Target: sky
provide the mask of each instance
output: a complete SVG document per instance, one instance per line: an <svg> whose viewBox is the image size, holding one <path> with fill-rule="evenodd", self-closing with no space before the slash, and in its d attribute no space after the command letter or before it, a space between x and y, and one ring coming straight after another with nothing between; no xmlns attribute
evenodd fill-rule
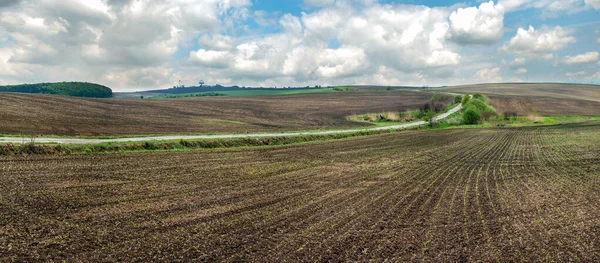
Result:
<svg viewBox="0 0 600 263"><path fill-rule="evenodd" d="M500 82L551 82L600 83L600 0L499 0L495 1L335 0L0 0L0 85L27 83L68 81L94 82L111 87L114 91L130 91L172 87L180 83L191 87L202 80L207 84L274 87L329 85L380 85L435 86Z"/></svg>

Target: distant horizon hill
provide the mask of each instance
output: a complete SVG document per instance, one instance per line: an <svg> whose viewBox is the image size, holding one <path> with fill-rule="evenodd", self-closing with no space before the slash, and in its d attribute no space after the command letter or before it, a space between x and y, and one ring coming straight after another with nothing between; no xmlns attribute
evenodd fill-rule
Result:
<svg viewBox="0 0 600 263"><path fill-rule="evenodd" d="M208 85L198 86L180 87L176 87L164 89L148 90L139 91L131 92L116 92L119 93L149 93L172 94L182 94L189 93L210 92L227 91L250 90L248 89L257 90L277 90L288 89L303 90L318 89L340 87L374 88L382 88L391 87L395 89L407 89L424 88L426 87L404 86L387 86L365 85L346 85L324 86L318 85L314 86L294 87L289 86L287 87L256 87L236 86L238 85L230 86L223 86L218 84L212 86Z"/></svg>
<svg viewBox="0 0 600 263"><path fill-rule="evenodd" d="M38 83L28 84L10 85L0 86L0 92L32 93L33 94L47 94L69 96L89 98L110 98L114 95L111 88L99 84L84 82L56 82L54 83Z"/></svg>

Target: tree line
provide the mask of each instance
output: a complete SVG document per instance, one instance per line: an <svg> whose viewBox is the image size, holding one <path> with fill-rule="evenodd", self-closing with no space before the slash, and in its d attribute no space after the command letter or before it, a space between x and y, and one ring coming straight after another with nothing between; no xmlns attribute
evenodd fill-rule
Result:
<svg viewBox="0 0 600 263"><path fill-rule="evenodd" d="M11 92L30 93L49 94L81 97L96 98L108 98L112 97L112 90L105 86L93 83L81 82L59 82L57 83L48 83L26 84L4 86L0 86L0 92Z"/></svg>

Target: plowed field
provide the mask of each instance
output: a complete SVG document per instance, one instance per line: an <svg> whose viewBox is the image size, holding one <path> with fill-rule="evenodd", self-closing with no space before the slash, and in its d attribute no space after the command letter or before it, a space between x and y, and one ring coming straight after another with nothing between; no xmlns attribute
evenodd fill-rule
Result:
<svg viewBox="0 0 600 263"><path fill-rule="evenodd" d="M11 93L0 93L0 133L11 134L52 135L124 135L232 133L261 132L348 128L368 125L347 120L348 116L355 114L417 109L431 98L431 93L400 91L379 91L375 92L347 92L270 96L230 97L204 97L160 100L122 99L90 99L48 95Z"/></svg>
<svg viewBox="0 0 600 263"><path fill-rule="evenodd" d="M522 116L534 115L553 116L596 116L600 115L600 85L568 84L540 83L509 83L507 84L487 84L460 86L439 89L442 91L466 93L468 94L481 93L489 96L491 105L499 112L510 111L515 111Z"/></svg>
<svg viewBox="0 0 600 263"><path fill-rule="evenodd" d="M459 262L463 261L502 262L525 261L539 262L594 261L600 257L600 123L502 129L463 129L428 131L413 131L347 140L282 147L209 151L133 153L65 156L3 157L0 162L0 260L47 261L204 261L392 261Z"/></svg>

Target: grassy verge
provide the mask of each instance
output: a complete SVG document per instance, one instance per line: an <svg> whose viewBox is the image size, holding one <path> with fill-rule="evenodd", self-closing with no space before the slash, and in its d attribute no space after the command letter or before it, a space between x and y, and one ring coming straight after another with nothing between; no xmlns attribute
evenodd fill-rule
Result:
<svg viewBox="0 0 600 263"><path fill-rule="evenodd" d="M508 127L519 127L542 126L573 123L581 123L595 121L600 121L600 116L593 117L585 116L561 116L539 117L534 118L521 116L507 120L503 118L492 118L489 120L482 123L474 124L462 124L454 125L448 123L448 120L452 119L453 115L459 116L461 113L457 113L450 116L447 119L439 121L435 127L425 127L428 129L448 129L461 128L459 129L468 128L485 128Z"/></svg>
<svg viewBox="0 0 600 263"><path fill-rule="evenodd" d="M269 146L276 146L303 143L316 141L337 140L369 135L387 134L407 129L401 129L397 130L371 131L363 131L352 133L345 133L325 135L284 136L278 137L252 138L220 139L171 140L163 141L128 142L124 143L118 142L113 142L97 144L37 144L33 143L23 144L0 144L0 155L61 155L80 154L107 153L116 152L174 150L179 151L183 150L202 149L231 148L246 147Z"/></svg>

